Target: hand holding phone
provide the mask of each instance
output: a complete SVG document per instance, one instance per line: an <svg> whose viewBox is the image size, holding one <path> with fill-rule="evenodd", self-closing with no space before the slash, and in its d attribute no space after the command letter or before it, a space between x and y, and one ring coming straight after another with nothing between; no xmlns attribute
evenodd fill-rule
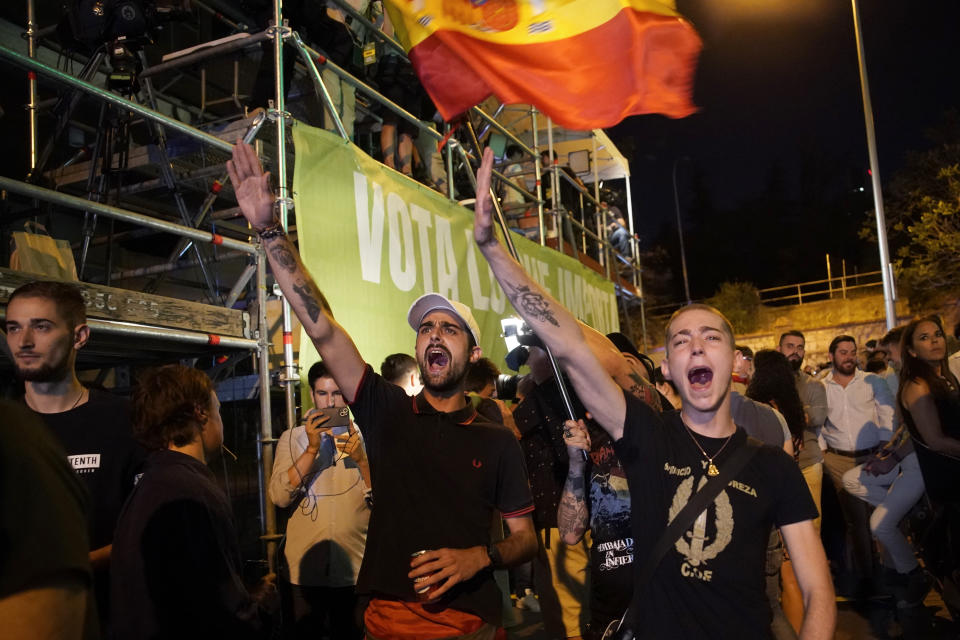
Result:
<svg viewBox="0 0 960 640"><path fill-rule="evenodd" d="M328 415L317 409L311 409L305 416L305 422L304 426L308 441L307 448L311 450L315 453L319 451L322 434L330 431L330 427L328 423L331 419Z"/></svg>

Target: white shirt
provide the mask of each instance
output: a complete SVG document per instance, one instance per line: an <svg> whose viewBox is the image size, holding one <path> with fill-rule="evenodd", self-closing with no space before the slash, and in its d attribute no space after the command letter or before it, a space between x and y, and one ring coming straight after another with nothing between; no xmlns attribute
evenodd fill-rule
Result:
<svg viewBox="0 0 960 640"><path fill-rule="evenodd" d="M948 361L948 365L951 372L960 380L960 351L959 351L949 356Z"/></svg>
<svg viewBox="0 0 960 640"><path fill-rule="evenodd" d="M337 453L328 435L324 434L321 440L321 448L306 479L308 486L306 492L289 482L288 470L306 449L308 441L303 425L283 432L276 447L274 464L269 486L269 495L272 502L282 508L295 504L288 521L284 549L292 584L307 586L343 587L355 585L365 547L370 508L367 498L368 489L353 459Z"/></svg>
<svg viewBox="0 0 960 640"><path fill-rule="evenodd" d="M844 387L834 380L834 371L830 372L823 381L826 389L828 412L821 434L828 446L843 451L855 451L874 447L881 442L890 441L895 424L894 398L885 380L879 376L856 369L852 380Z"/></svg>

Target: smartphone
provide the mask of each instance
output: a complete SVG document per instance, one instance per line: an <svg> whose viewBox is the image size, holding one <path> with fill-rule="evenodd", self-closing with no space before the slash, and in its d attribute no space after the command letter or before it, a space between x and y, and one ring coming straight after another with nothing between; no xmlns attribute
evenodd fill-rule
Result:
<svg viewBox="0 0 960 640"><path fill-rule="evenodd" d="M323 428L330 427L332 435L339 435L349 432L350 417L349 408L345 407L333 407L331 408L323 408L319 410L330 419L324 423Z"/></svg>

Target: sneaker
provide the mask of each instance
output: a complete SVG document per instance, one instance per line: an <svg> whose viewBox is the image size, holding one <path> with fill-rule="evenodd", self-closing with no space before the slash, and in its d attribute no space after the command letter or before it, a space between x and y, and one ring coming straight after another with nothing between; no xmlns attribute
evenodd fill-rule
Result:
<svg viewBox="0 0 960 640"><path fill-rule="evenodd" d="M523 596L518 598L515 605L517 609L528 610L532 612L540 612L540 605L535 595L531 589L527 588Z"/></svg>
<svg viewBox="0 0 960 640"><path fill-rule="evenodd" d="M933 583L924 570L918 566L906 575L906 587L903 598L897 601L897 608L902 609L915 607L922 604Z"/></svg>

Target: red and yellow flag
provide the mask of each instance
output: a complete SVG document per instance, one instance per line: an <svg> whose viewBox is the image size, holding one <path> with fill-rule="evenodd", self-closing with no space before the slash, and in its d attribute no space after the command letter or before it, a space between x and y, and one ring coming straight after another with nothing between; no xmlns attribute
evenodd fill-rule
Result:
<svg viewBox="0 0 960 640"><path fill-rule="evenodd" d="M691 98L693 77L702 42L693 27L676 12L673 0L388 0L387 7L398 38L405 47L422 83L445 119L452 119L492 94L505 103L531 103L563 127L579 130L610 127L630 115L656 113L679 119L696 111Z"/></svg>

